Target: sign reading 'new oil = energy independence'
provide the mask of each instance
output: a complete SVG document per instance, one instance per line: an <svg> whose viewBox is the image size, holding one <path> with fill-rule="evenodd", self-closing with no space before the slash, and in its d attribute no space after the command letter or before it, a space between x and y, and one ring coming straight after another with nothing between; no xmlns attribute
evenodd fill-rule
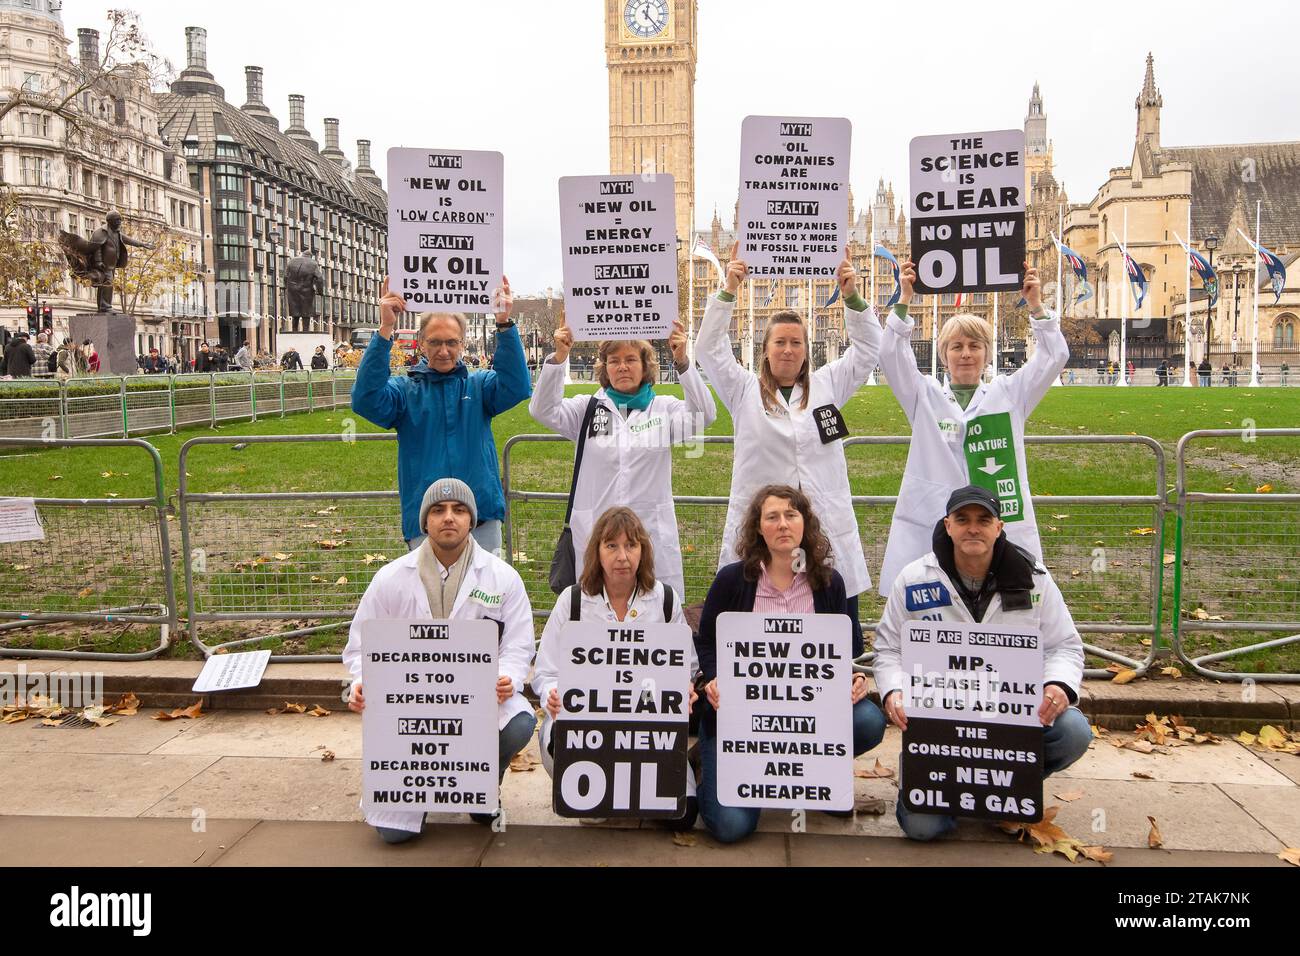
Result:
<svg viewBox="0 0 1300 956"><path fill-rule="evenodd" d="M673 177L665 174L650 176L578 176L560 178L559 192L566 322L576 340L609 339L665 339L678 315L676 232Z"/></svg>
<svg viewBox="0 0 1300 956"><path fill-rule="evenodd" d="M481 313L491 311L493 290L501 284L503 265L503 202L504 160L500 152L395 148L388 150L389 213L388 230L390 290L402 295L409 311L449 310Z"/></svg>

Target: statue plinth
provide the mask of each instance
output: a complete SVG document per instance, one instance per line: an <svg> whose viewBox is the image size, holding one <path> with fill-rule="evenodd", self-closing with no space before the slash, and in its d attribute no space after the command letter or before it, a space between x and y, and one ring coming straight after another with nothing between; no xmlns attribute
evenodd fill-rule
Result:
<svg viewBox="0 0 1300 956"><path fill-rule="evenodd" d="M132 316L121 313L88 313L68 317L69 339L78 344L89 338L100 357L100 375L134 375L138 369L135 346L136 322Z"/></svg>

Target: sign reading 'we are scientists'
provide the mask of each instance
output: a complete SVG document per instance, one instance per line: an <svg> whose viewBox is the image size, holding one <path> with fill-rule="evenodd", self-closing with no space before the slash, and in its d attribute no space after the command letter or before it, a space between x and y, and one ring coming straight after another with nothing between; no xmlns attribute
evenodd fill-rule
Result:
<svg viewBox="0 0 1300 956"><path fill-rule="evenodd" d="M565 290L565 318L575 340L610 339L666 339L678 314L676 232L673 177L662 173L649 176L563 176L559 182L560 220Z"/></svg>
<svg viewBox="0 0 1300 956"><path fill-rule="evenodd" d="M481 313L492 310L492 292L501 284L503 269L503 209L504 161L501 152L395 148L388 150L389 217L388 230L390 291L402 294L408 310L416 312L440 309Z"/></svg>

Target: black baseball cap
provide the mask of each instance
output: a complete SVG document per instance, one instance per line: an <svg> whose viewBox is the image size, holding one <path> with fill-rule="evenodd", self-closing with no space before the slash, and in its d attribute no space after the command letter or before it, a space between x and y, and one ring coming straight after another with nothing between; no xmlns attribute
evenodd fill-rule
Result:
<svg viewBox="0 0 1300 956"><path fill-rule="evenodd" d="M1000 518L1001 514L999 502L988 489L973 485L969 485L955 491L950 495L946 507L946 514L950 515L968 505L974 504L982 506L994 516Z"/></svg>

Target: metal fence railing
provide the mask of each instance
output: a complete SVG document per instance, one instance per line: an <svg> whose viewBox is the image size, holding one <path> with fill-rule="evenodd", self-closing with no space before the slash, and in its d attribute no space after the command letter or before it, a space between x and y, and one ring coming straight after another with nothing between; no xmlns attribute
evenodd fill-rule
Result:
<svg viewBox="0 0 1300 956"><path fill-rule="evenodd" d="M162 466L159 454L149 443L138 439L66 439L0 438L0 450L66 448L87 456L102 448L138 448L148 459L152 496L85 499L42 497L33 499L45 533L43 539L0 543L0 636L8 637L41 623L70 622L157 626L159 639L153 648L134 653L0 646L0 657L35 657L101 660L145 660L168 648L176 627L176 607Z"/></svg>
<svg viewBox="0 0 1300 956"><path fill-rule="evenodd" d="M1300 682L1299 673L1258 673L1213 670L1205 665L1265 650L1300 644L1300 493L1271 493L1261 485L1239 494L1218 482L1211 492L1189 471L1205 460L1194 457L1198 449L1203 457L1217 448L1205 444L1204 439L1227 439L1249 443L1281 440L1296 443L1292 476L1300 469L1300 428L1251 430L1235 429L1198 430L1182 436L1177 447L1177 567L1173 596L1174 619L1172 645L1177 655L1200 676L1230 681L1259 680ZM1266 635L1280 632L1287 636L1242 644L1234 640L1244 634ZM1228 452L1229 457L1240 457L1246 446Z"/></svg>
<svg viewBox="0 0 1300 956"><path fill-rule="evenodd" d="M374 572L407 550L401 534L400 504L397 491L294 491L259 493L205 493L192 491L189 471L202 473L202 464L190 464L192 454L207 446L245 445L246 456L269 455L292 446L316 445L335 454L320 461L320 472L326 475L357 442L396 442L395 433L286 436L200 437L186 441L179 452L178 505L189 636L206 657L217 650L256 643L269 638L298 638L347 626ZM331 622L206 644L199 635L200 624L260 621L326 620ZM339 654L274 655L271 660L338 661Z"/></svg>
<svg viewBox="0 0 1300 956"><path fill-rule="evenodd" d="M1160 653L1165 512L1165 452L1156 440L1140 436L1027 436L1026 443L1032 471L1035 450L1066 446L1126 448L1146 461L1140 479L1148 493L1123 496L1043 496L1034 498L1045 560L1070 607L1081 635L1109 635L1109 646L1085 642L1088 653L1145 673ZM507 516L503 532L513 562L524 581L537 617L546 617L555 600L547 580L555 543L562 529L568 488L536 490L542 471L523 452L552 443L572 444L559 435L523 435L510 438L503 450ZM682 548L687 605L702 602L714 577L728 500L727 496L674 496ZM858 496L853 498L864 553L873 575L881 566L896 495ZM851 477L869 449L910 444L908 437L856 437L844 441ZM863 629L874 629L884 602L873 589L859 597ZM705 445L731 446L731 436L704 437ZM547 469L546 476L566 481L570 469ZM725 482L731 464L718 461L716 470ZM1088 676L1107 676L1105 670L1091 669ZM895 472L901 480L902 458L899 454ZM1146 649L1136 642L1146 638Z"/></svg>
<svg viewBox="0 0 1300 956"><path fill-rule="evenodd" d="M307 412L348 406L356 370L343 368L317 372L268 371L188 374L169 376L82 377L67 380L31 379L0 381L0 438L59 438L126 437L237 420L279 417L291 412Z"/></svg>

